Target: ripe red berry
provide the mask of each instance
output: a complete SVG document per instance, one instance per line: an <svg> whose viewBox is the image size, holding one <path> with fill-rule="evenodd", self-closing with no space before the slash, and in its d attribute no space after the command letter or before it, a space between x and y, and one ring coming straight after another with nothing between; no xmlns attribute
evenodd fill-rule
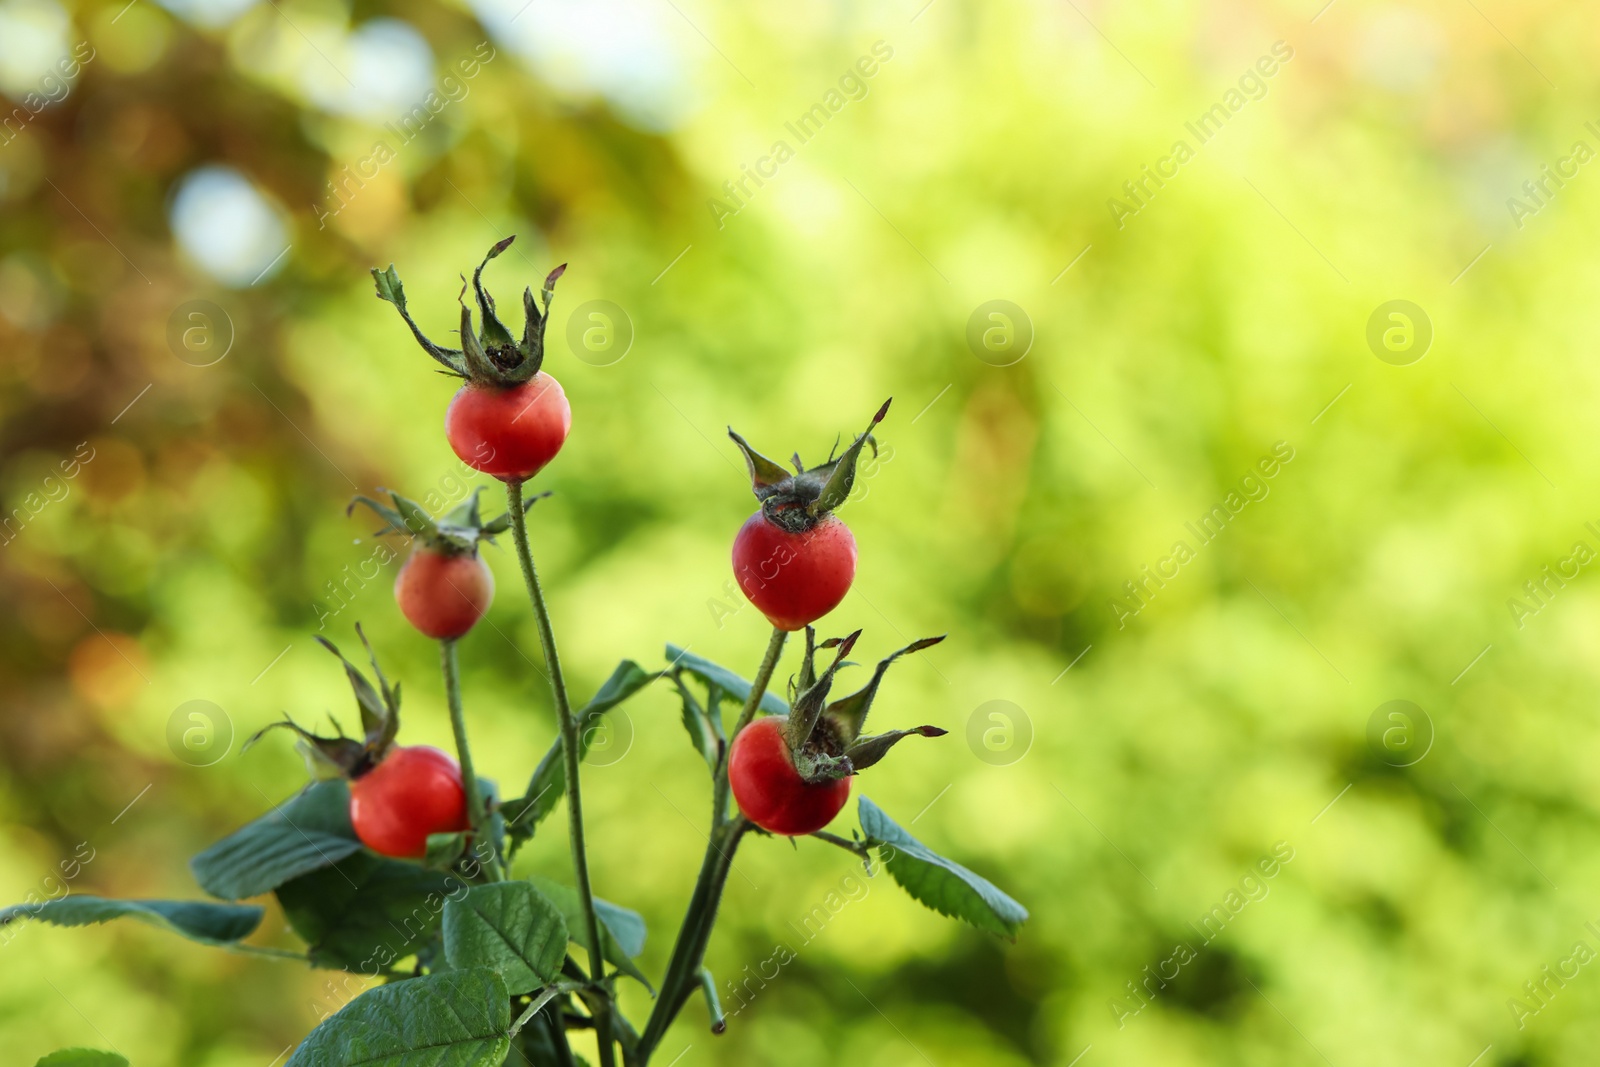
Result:
<svg viewBox="0 0 1600 1067"><path fill-rule="evenodd" d="M851 585L856 570L857 548L852 534L842 521L830 514L803 531L791 532L771 521L762 510L747 519L735 539L732 552L733 569L742 591L778 630L797 631L823 617L842 601Z"/></svg>
<svg viewBox="0 0 1600 1067"><path fill-rule="evenodd" d="M466 634L486 612L493 600L494 582L490 570L477 552L449 553L419 543L400 570L395 581L395 596L402 613L419 631L431 638L445 640L458 638Z"/></svg>
<svg viewBox="0 0 1600 1067"><path fill-rule="evenodd" d="M504 386L474 381L460 388L450 403L445 418L445 433L453 450L467 465L504 481L522 481L535 475L557 455L571 428L571 409L560 383L542 371L523 384Z"/></svg>
<svg viewBox="0 0 1600 1067"><path fill-rule="evenodd" d="M429 746L393 747L377 766L350 783L350 820L360 841L375 853L396 858L419 858L425 854L428 834L464 831L469 827L465 793L460 769L456 761L444 752Z"/></svg>
<svg viewBox="0 0 1600 1067"><path fill-rule="evenodd" d="M816 783L807 782L797 772L784 731L787 719L775 716L758 719L745 728L734 741L729 759L729 781L740 810L756 825L775 834L798 836L822 829L837 815L848 799L850 789L848 777Z"/></svg>

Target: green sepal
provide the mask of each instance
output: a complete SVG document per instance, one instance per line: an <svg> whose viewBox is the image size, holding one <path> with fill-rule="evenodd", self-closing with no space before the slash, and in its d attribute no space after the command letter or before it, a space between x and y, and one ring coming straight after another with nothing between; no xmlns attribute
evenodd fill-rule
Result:
<svg viewBox="0 0 1600 1067"><path fill-rule="evenodd" d="M395 306L418 342L430 356L445 366L451 374L464 378L468 377L467 370L462 351L439 346L426 337L409 314L403 286L393 264L385 270L371 269L375 283L377 296Z"/></svg>
<svg viewBox="0 0 1600 1067"><path fill-rule="evenodd" d="M803 777L809 777L807 769L800 764L808 758L807 749L812 747L811 758L816 756L815 748L810 745L836 673L845 663L845 658L862 632L858 630L836 642L837 651L833 663L805 690L797 697L785 728L786 738L797 766ZM823 647L828 647L833 642L825 642Z"/></svg>
<svg viewBox="0 0 1600 1067"><path fill-rule="evenodd" d="M844 503L853 487L857 462L863 445L871 442L875 456L878 448L871 432L887 415L892 399L890 397L877 411L866 429L854 441L838 459L814 469L801 477L810 477L826 471L826 480L808 509L812 516L819 517L835 509Z"/></svg>
<svg viewBox="0 0 1600 1067"><path fill-rule="evenodd" d="M758 452L740 435L730 428L728 433L745 458L753 490L768 519L791 533L804 532L845 502L854 484L856 469L862 447L871 444L875 455L878 445L871 431L886 417L892 398L877 410L866 429L838 457L806 470L797 452L794 457L795 473L791 474L775 461Z"/></svg>
<svg viewBox="0 0 1600 1067"><path fill-rule="evenodd" d="M501 379L500 369L491 361L474 327L470 308L463 302L461 306L459 333L462 339L467 367L473 381L496 382Z"/></svg>
<svg viewBox="0 0 1600 1067"><path fill-rule="evenodd" d="M509 511L483 524L480 528L484 539L488 540L494 535L506 532L510 529L511 517ZM553 495L552 491L544 491L525 498L522 505L523 514L527 513L537 501Z"/></svg>
<svg viewBox="0 0 1600 1067"><path fill-rule="evenodd" d="M728 434L744 456L750 474L753 491L758 499L763 501L781 491L794 477L778 463L754 450L742 436L729 427Z"/></svg>
<svg viewBox="0 0 1600 1067"><path fill-rule="evenodd" d="M486 265L501 254L514 241L514 236L502 240L491 248L473 274L472 282L483 325L483 339L486 349L491 353L498 348L515 348L515 342L510 333L497 317L493 299L482 286L482 274Z"/></svg>
<svg viewBox="0 0 1600 1067"><path fill-rule="evenodd" d="M346 736L337 720L331 720L338 735L330 737L315 734L287 718L267 725L247 739L240 752L246 751L273 729L288 729L297 735L302 752L307 756L308 768L316 779L336 776L356 779L378 765L393 745L399 728L400 708L400 685L391 686L378 664L375 652L358 623L357 629L379 682L376 688L356 666L348 660L332 642L320 635L313 635L315 640L340 660L357 701L364 735L360 740Z"/></svg>
<svg viewBox="0 0 1600 1067"><path fill-rule="evenodd" d="M436 520L423 505L392 490L379 490L388 494L393 506L363 495L355 496L347 506L347 515L352 513L357 505L365 505L384 521L384 526L375 532L375 536L398 534L416 539L432 550L448 555L468 555L477 553L480 542L492 541L494 536L509 529L510 522L508 512L486 522L482 519L479 497L484 487L478 486L473 489L466 500ZM536 499L549 494L544 493L524 501L524 513Z"/></svg>
<svg viewBox="0 0 1600 1067"><path fill-rule="evenodd" d="M948 731L928 724L914 729L892 731L859 739L849 746L843 758L849 765L852 773L857 773L881 761L892 746L907 736L937 737L946 735Z"/></svg>
<svg viewBox="0 0 1600 1067"><path fill-rule="evenodd" d="M854 742L861 734L868 712L889 665L901 656L931 647L945 640L945 634L933 637L921 639L889 655L879 662L869 683L859 691L829 704L824 712L836 728L842 740L847 744Z"/></svg>
<svg viewBox="0 0 1600 1067"><path fill-rule="evenodd" d="M541 291L543 312L536 306L531 289L525 289L523 302L526 319L521 342L515 341L510 331L498 317L495 301L482 284L482 275L487 264L505 251L515 239L514 235L495 243L475 270L470 283L463 279L459 330L463 347L459 350L441 348L424 336L407 311L403 288L392 264L386 271L372 270L379 297L395 305L421 346L457 376L486 385L505 387L526 383L538 373L543 362L545 335L555 283L564 274L566 263L549 273ZM471 309L464 299L469 284L474 291L482 326L481 332L474 329Z"/></svg>

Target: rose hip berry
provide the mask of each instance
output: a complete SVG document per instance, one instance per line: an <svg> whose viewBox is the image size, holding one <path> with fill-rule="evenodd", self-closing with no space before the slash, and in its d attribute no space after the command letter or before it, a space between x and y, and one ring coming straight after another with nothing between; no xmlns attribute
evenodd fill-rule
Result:
<svg viewBox="0 0 1600 1067"><path fill-rule="evenodd" d="M557 455L571 428L571 410L560 383L541 370L546 329L554 286L565 270L565 263L548 274L541 292L542 312L530 288L524 291L525 326L521 340L515 340L497 315L495 302L482 285L482 272L489 261L499 256L515 239L511 236L494 245L471 278L482 328L475 330L471 310L463 301L459 328L463 349L440 347L425 336L409 314L404 289L392 265L384 271L372 270L378 297L394 305L420 345L452 375L467 381L451 401L445 417L446 436L455 454L472 467L507 482L520 482L537 474Z"/></svg>
<svg viewBox="0 0 1600 1067"><path fill-rule="evenodd" d="M268 730L282 727L299 736L302 750L318 768L317 777L341 777L349 783L349 818L357 836L370 850L389 857L416 858L424 855L429 834L465 831L472 828L462 771L453 757L429 746L399 746L395 742L399 730L400 686L390 684L358 624L356 628L371 660L374 678L370 679L330 642L319 636L315 639L340 659L361 713L362 737L350 737L340 727L336 736L318 736L287 719L271 724L248 741L247 748Z"/></svg>
<svg viewBox="0 0 1600 1067"><path fill-rule="evenodd" d="M533 477L557 455L571 428L571 409L560 383L542 371L523 384L504 387L474 382L460 388L449 404L445 418L446 439L458 457L473 468L505 481L521 481Z"/></svg>
<svg viewBox="0 0 1600 1067"><path fill-rule="evenodd" d="M393 506L365 496L354 497L349 508L363 504L385 521L378 534L400 534L414 538L414 548L395 579L394 593L403 615L424 635L439 640L455 640L465 635L490 608L495 588L491 572L479 554L479 546L510 527L509 513L485 523L479 514L479 489L475 489L465 502L436 520L421 504L392 492L388 494ZM539 496L525 502L529 507Z"/></svg>
<svg viewBox="0 0 1600 1067"><path fill-rule="evenodd" d="M856 570L857 550L854 537L842 521L830 514L801 532L791 532L758 511L747 520L737 535L732 550L733 568L741 589L754 606L779 630L797 631L832 611L847 595Z"/></svg>
<svg viewBox="0 0 1600 1067"><path fill-rule="evenodd" d="M425 854L428 835L468 830L467 802L460 768L451 756L431 746L393 747L378 765L350 783L350 820L359 840L372 851L395 858L420 858Z"/></svg>
<svg viewBox="0 0 1600 1067"><path fill-rule="evenodd" d="M489 568L476 552L451 554L420 544L401 567L395 582L395 597L401 612L423 635L440 640L452 640L465 635L486 612L493 600L494 582Z"/></svg>
<svg viewBox="0 0 1600 1067"><path fill-rule="evenodd" d="M855 571L858 551L852 533L832 512L846 501L854 485L861 448L869 443L877 454L872 429L886 416L891 402L885 401L867 428L840 456L811 469L805 468L797 453L793 459L795 474L757 452L730 427L729 434L746 458L753 490L762 508L747 520L736 537L731 555L735 575L742 591L778 630L793 631L806 627L837 607L849 590Z"/></svg>
<svg viewBox="0 0 1600 1067"><path fill-rule="evenodd" d="M848 777L808 783L796 768L784 730L789 720L779 715L757 720L740 732L733 745L729 756L729 781L740 810L756 825L775 834L794 836L812 833L825 827L845 805L851 789Z"/></svg>

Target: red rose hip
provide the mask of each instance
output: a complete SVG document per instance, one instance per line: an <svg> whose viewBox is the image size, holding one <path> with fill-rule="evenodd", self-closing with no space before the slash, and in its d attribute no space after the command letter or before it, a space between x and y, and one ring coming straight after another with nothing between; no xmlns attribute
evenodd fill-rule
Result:
<svg viewBox="0 0 1600 1067"><path fill-rule="evenodd" d="M816 783L808 782L797 772L784 731L787 719L775 716L752 721L735 739L729 758L729 780L735 800L746 818L768 832L789 836L805 835L822 829L837 815L849 798L849 778L838 778Z"/></svg>
<svg viewBox="0 0 1600 1067"><path fill-rule="evenodd" d="M402 613L423 635L440 640L451 640L465 635L486 612L493 600L494 582L489 568L476 551L465 553L448 553L420 545L412 553L398 573L395 584L395 597Z"/></svg>
<svg viewBox="0 0 1600 1067"><path fill-rule="evenodd" d="M777 629L797 631L832 611L847 595L855 573L858 551L852 534L842 521L830 514L801 532L790 532L772 521L760 510L747 520L735 538L732 553L733 570L743 592Z"/></svg>
<svg viewBox="0 0 1600 1067"><path fill-rule="evenodd" d="M377 766L350 783L350 818L356 834L367 848L382 855L398 858L419 858L424 855L429 834L464 831L469 828L466 799L461 772L455 759L431 746L393 747Z"/></svg>
<svg viewBox="0 0 1600 1067"><path fill-rule="evenodd" d="M445 416L445 435L455 454L471 467L505 481L521 481L536 475L558 454L571 428L571 409L560 383L541 370L525 383L505 387L476 381L461 387L451 401Z"/></svg>

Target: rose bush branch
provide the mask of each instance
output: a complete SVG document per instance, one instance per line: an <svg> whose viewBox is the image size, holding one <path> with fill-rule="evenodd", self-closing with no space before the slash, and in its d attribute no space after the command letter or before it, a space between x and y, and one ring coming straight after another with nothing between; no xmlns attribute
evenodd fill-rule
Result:
<svg viewBox="0 0 1600 1067"><path fill-rule="evenodd" d="M540 368L556 269L538 297L525 289L523 336L514 340L482 284L483 268L511 243L495 245L470 278L479 318L462 302L459 350L434 345L413 321L395 268L373 272L379 297L393 304L416 339L461 384L445 414L446 441L465 463L506 483L508 511L484 522L477 493L439 517L397 493L355 499L411 545L395 584L396 605L415 629L440 643L440 661L457 753L400 744L400 685L389 681L359 626L372 678L318 636L341 663L360 715L359 735L318 736L285 718L309 762L313 780L296 794L194 857L190 868L211 901L115 900L79 894L0 909L0 927L25 919L79 928L126 917L222 950L307 963L381 981L323 1019L284 1067L340 1067L419 1060L455 1067L577 1067L567 1031L594 1029L601 1067L645 1067L697 988L702 992L713 1033L727 1027L706 956L736 852L750 836L815 836L887 874L924 905L1003 938L1015 937L1028 912L991 883L913 838L865 795L858 798L859 832L847 838L826 829L848 801L852 782L908 737L944 735L934 724L865 734L866 721L892 662L943 640L918 640L882 658L863 687L840 698L833 692L862 631L819 640L813 624L841 606L856 573L854 534L833 513L851 497L859 458L890 409L887 401L843 451L808 469L796 453L791 473L732 432L760 506L734 538L733 566L741 590L775 628L752 680L670 644L664 671L650 671L625 658L589 701L575 708L560 662L549 609L533 560L527 529L525 484L556 456L570 429L571 412L560 385ZM638 964L647 936L641 915L592 895L580 781L581 763L604 716L663 676L672 679L689 739L709 770L712 811L706 851L643 1033L618 1010L615 986L626 976L650 986ZM481 542L511 532L546 660L560 732L517 799L507 800L476 772L461 695L457 647L491 605L494 581L479 552ZM575 884L507 875L514 853L565 798ZM271 893L305 950L247 943L266 913L248 899ZM783 697L772 686L789 634L804 630L804 649ZM730 732L724 726L723 704L740 705ZM587 950L587 970L572 957L574 942Z"/></svg>
<svg viewBox="0 0 1600 1067"><path fill-rule="evenodd" d="M599 983L605 975L598 920L589 876L579 773L580 753L578 730L561 667L550 616L529 546L521 481L507 481L508 514L512 516L512 532L521 569L535 615L559 722L565 772L565 791L569 821L569 838L578 894L583 909L585 944L589 959L591 979ZM610 1006L603 999L596 1007L596 1028L603 1067L614 1063L611 1043Z"/></svg>

